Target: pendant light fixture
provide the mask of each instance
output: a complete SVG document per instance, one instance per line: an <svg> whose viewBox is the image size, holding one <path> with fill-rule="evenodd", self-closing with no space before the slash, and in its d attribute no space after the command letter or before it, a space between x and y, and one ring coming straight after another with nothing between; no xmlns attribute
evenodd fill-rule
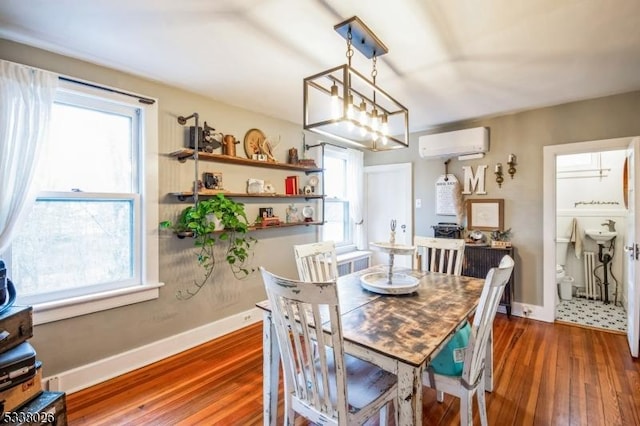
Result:
<svg viewBox="0 0 640 426"><path fill-rule="evenodd" d="M408 147L408 110L377 85L377 57L388 53L388 49L358 17L356 16L338 24L333 28L347 41L347 64L335 67L304 79L303 111L304 117L304 129L312 131L361 148L377 151ZM371 80L351 67L351 59L354 53L354 47L367 58L372 60Z"/></svg>

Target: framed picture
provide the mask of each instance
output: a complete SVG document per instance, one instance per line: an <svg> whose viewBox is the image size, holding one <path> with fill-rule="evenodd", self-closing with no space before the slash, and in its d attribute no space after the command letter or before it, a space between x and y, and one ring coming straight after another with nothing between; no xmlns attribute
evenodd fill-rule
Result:
<svg viewBox="0 0 640 426"><path fill-rule="evenodd" d="M492 231L496 230L501 231L504 227L504 199L469 199L467 202L467 230L481 230Z"/></svg>
<svg viewBox="0 0 640 426"><path fill-rule="evenodd" d="M204 172L203 175L203 183L205 188L211 190L223 190L222 177L222 172Z"/></svg>
<svg viewBox="0 0 640 426"><path fill-rule="evenodd" d="M262 218L269 218L273 217L273 208L271 207L267 207L263 208L259 208L259 216Z"/></svg>

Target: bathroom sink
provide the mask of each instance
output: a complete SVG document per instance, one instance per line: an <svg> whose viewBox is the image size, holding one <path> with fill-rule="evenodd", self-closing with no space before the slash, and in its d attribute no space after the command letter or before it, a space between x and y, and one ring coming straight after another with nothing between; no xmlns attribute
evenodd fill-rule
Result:
<svg viewBox="0 0 640 426"><path fill-rule="evenodd" d="M588 229L584 231L586 235L597 242L597 243L601 245L617 236L617 232L598 229Z"/></svg>

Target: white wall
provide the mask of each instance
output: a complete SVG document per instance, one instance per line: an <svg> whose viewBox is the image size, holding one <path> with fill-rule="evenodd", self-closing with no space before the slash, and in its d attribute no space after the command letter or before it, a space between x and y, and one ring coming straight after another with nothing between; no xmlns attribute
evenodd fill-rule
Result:
<svg viewBox="0 0 640 426"><path fill-rule="evenodd" d="M625 156L624 150L600 152L594 154L594 160L601 163L595 168L584 166L564 167L559 162L556 184L557 204L557 237L570 237L572 218L576 218L579 227L583 251L598 253L598 245L583 233L588 228L605 229L601 224L610 219L616 222L615 227L617 231L623 233L626 226L627 209L624 204L622 179ZM622 239L617 239L613 253L612 271L614 275L609 277L609 299L614 302L615 280L618 282L618 300L623 301L626 308L624 280L623 254ZM585 276L582 256L578 260L574 247L570 244L565 269L568 275L574 277L577 285L584 286ZM603 277L601 267L597 276Z"/></svg>

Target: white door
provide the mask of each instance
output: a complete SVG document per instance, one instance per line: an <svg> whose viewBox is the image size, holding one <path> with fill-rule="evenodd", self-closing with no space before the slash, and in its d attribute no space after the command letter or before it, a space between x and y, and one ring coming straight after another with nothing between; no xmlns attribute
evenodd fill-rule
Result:
<svg viewBox="0 0 640 426"><path fill-rule="evenodd" d="M640 187L640 173L637 172L640 158L637 156L640 151L640 138L636 137L631 142L627 151L627 169L628 177L627 181L628 191L628 209L627 226L625 238L625 250L627 257L627 293L628 315L627 333L631 354L635 357L639 356L640 328L640 286L637 281L640 277L640 262L638 253L640 241L640 226L636 222L636 215L640 213L640 197L635 193L635 189Z"/></svg>
<svg viewBox="0 0 640 426"><path fill-rule="evenodd" d="M367 244L374 242L388 242L390 238L390 226L391 220L396 220L396 243L411 245L413 240L412 225L413 221L412 196L412 163L402 163L389 165L371 166L364 167L365 179L365 212L366 238ZM372 264L388 264L389 258L387 254L381 252L370 246L373 253ZM395 255L394 266L411 267L412 263L412 256L403 256Z"/></svg>

